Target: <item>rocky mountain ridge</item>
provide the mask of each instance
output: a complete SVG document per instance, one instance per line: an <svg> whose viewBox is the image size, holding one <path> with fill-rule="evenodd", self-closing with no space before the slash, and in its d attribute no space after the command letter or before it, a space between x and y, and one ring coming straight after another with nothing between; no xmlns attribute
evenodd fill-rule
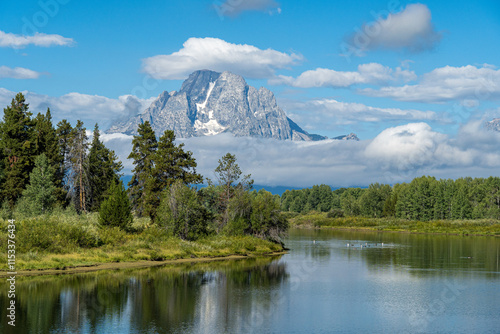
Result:
<svg viewBox="0 0 500 334"><path fill-rule="evenodd" d="M229 132L237 136L248 136L270 138L285 140L313 141L327 139L327 137L308 133L286 116L285 112L278 106L274 94L266 88L257 89L247 84L243 77L226 71L221 73L208 70L202 70L192 73L184 82L178 92L163 92L158 97L144 112L127 120L113 124L107 132L112 133L123 133L131 135L137 134L138 125L146 121L150 122L154 131L159 135L168 129L173 130L178 138L184 138L216 135L222 133ZM356 135L351 134L338 139L357 140Z"/></svg>

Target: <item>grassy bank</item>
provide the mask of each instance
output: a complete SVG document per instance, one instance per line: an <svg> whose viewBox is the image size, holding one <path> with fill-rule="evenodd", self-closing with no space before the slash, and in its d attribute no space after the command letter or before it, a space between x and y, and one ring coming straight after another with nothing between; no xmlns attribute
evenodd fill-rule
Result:
<svg viewBox="0 0 500 334"><path fill-rule="evenodd" d="M431 233L446 234L469 235L477 235L500 236L500 221L488 219L476 220L444 220L421 222L423 221L412 221L394 218L372 218L356 217L328 218L326 213L313 212L308 214L294 215L290 215L290 223L291 227L300 228L326 228L349 229L364 229L382 231L390 231L416 233Z"/></svg>
<svg viewBox="0 0 500 334"><path fill-rule="evenodd" d="M98 264L149 261L164 261L169 260L220 257L234 255L257 256L282 251L282 247L271 242L248 236L210 236L194 241L186 241L170 236L165 230L153 224L146 218L136 219L130 231L124 231L117 228L100 227L97 221L97 214L78 215L61 212L54 212L53 214L32 218L17 217L15 242L16 248L16 270L57 269L66 269L82 266L94 266ZM7 271L7 220L0 220L0 246L0 258L4 259L0 271Z"/></svg>

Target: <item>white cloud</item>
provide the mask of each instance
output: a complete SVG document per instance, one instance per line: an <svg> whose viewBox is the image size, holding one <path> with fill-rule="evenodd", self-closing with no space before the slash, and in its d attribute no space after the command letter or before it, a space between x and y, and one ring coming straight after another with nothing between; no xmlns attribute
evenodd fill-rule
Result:
<svg viewBox="0 0 500 334"><path fill-rule="evenodd" d="M227 0L222 3L219 2L214 4L214 8L219 16L223 17L224 16L235 17L246 11L256 11L265 12L271 15L276 14L274 13L281 14L281 9L276 1L272 0Z"/></svg>
<svg viewBox="0 0 500 334"><path fill-rule="evenodd" d="M297 142L245 137L234 137L230 134L224 134L208 137L199 137L177 140L186 144L186 149L191 150L198 164L197 170L206 177L214 179L213 171L216 167L218 159L228 152L234 153L244 174L251 173L257 185L307 187L316 184L328 184L334 186L365 186L375 182L388 183L407 182L420 175L431 175L441 178L454 178L468 176L487 177L491 175L499 175L500 154L496 148L500 143L500 132L485 132L476 121L464 126L454 138L434 130L426 123L413 123L386 129L372 140L365 140L357 142L328 140L316 142ZM103 135L103 140L124 160L130 151L131 135ZM133 166L129 160L125 164L128 174Z"/></svg>
<svg viewBox="0 0 500 334"><path fill-rule="evenodd" d="M441 116L432 111L424 111L412 109L386 108L381 108L369 106L359 103L344 102L333 99L313 99L304 102L293 100L280 100L280 105L289 113L291 118L298 121L298 123L309 129L311 128L321 132L334 125L349 124L356 124L362 122L366 122L375 123L393 121L414 121L419 120L449 122L445 116ZM307 117L301 117L301 111L307 111Z"/></svg>
<svg viewBox="0 0 500 334"><path fill-rule="evenodd" d="M18 67L12 68L5 66L0 66L0 79L4 78L23 79L36 79L42 74L40 73L26 68Z"/></svg>
<svg viewBox="0 0 500 334"><path fill-rule="evenodd" d="M500 97L500 71L489 65L486 64L481 67L469 65L460 67L444 66L446 67L437 68L430 72L423 75L419 83L415 85L394 86L384 87L377 89L368 88L360 90L362 94L379 97L388 97L396 100L403 101L430 103L443 102L453 100L466 100L462 102L468 105L478 105L477 101L499 99Z"/></svg>
<svg viewBox="0 0 500 334"><path fill-rule="evenodd" d="M404 49L413 52L419 52L432 49L441 41L441 33L436 32L431 21L431 13L428 7L422 4L409 4L401 12L390 14L385 18L380 18L372 22L363 25L361 29L349 38L349 42L350 46L358 50L358 54L362 54L365 51L379 49Z"/></svg>
<svg viewBox="0 0 500 334"><path fill-rule="evenodd" d="M53 118L56 122L62 119L67 119L71 121L78 119L82 120L88 128L92 127L97 121L101 129L106 129L114 120L127 118L143 111L150 105L155 98L151 98L146 100L129 95L120 96L117 100L101 96L76 93L69 93L59 97L55 97L23 91L31 111L35 114L39 112L44 113L50 107ZM5 106L10 105L12 98L15 97L16 93L0 87L0 106Z"/></svg>
<svg viewBox="0 0 500 334"><path fill-rule="evenodd" d="M32 45L44 47L57 46L71 46L75 44L74 40L71 38L67 38L56 34L52 34L36 33L32 36L19 35L11 33L7 33L3 31L0 31L0 47L7 47L19 49L27 46Z"/></svg>
<svg viewBox="0 0 500 334"><path fill-rule="evenodd" d="M297 63L303 57L293 53L289 54L270 49L263 50L251 45L233 44L217 38L190 38L183 44L183 48L178 51L168 55L159 55L143 59L142 70L154 78L159 79L184 79L195 70L208 69L216 71L230 71L248 78L268 78L273 76L276 69L286 68Z"/></svg>
<svg viewBox="0 0 500 334"><path fill-rule="evenodd" d="M301 88L318 87L348 87L357 84L376 84L385 83L391 81L399 81L408 82L417 78L414 72L398 67L394 70L386 66L376 63L369 63L367 64L362 64L358 66L358 71L354 72L350 71L338 71L330 69L321 68L305 71L296 78L280 75L270 79L268 84L278 85L283 84Z"/></svg>

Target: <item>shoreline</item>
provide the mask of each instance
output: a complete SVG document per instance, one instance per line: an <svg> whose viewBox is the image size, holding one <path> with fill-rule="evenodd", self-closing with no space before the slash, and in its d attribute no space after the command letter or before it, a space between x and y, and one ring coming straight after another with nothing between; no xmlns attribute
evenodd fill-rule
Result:
<svg viewBox="0 0 500 334"><path fill-rule="evenodd" d="M288 253L288 251L285 250L279 251L261 254L233 254L225 256L203 257L173 259L158 261L149 260L130 261L118 262L98 263L91 265L85 265L70 267L63 269L50 268L46 269L21 270L16 272L16 277L20 277L50 275L76 274L97 271L110 270L133 269L154 267L172 264L195 263L209 262L229 260L235 260L253 258L275 256L283 255ZM7 277L13 275L6 271L0 271L0 277Z"/></svg>
<svg viewBox="0 0 500 334"><path fill-rule="evenodd" d="M449 220L414 221L390 217L382 218L372 218L356 216L348 217L329 218L326 213L312 212L311 213L299 215L290 218L290 227L298 229L323 229L355 231L392 232L410 234L446 235L469 236L479 236L500 237L500 220L491 219Z"/></svg>
<svg viewBox="0 0 500 334"><path fill-rule="evenodd" d="M338 226L322 226L300 225L294 225L289 228L297 229L312 230L334 230L349 231L372 232L388 232L406 234L415 234L438 235L471 236L494 237L500 238L500 234L491 235L487 234L471 233L466 233L464 234L456 232L429 232L419 231L401 230L381 229L366 227L360 227Z"/></svg>

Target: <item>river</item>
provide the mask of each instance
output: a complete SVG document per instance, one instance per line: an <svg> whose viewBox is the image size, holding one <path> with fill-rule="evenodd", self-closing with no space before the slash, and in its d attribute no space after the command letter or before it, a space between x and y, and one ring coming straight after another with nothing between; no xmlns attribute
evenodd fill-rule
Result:
<svg viewBox="0 0 500 334"><path fill-rule="evenodd" d="M18 277L16 284L16 328L7 325L7 283L0 282L0 333L277 333L500 333L500 238L390 233L312 230L291 230L286 243L290 253L277 257L162 266L151 268L94 272L74 275Z"/></svg>

